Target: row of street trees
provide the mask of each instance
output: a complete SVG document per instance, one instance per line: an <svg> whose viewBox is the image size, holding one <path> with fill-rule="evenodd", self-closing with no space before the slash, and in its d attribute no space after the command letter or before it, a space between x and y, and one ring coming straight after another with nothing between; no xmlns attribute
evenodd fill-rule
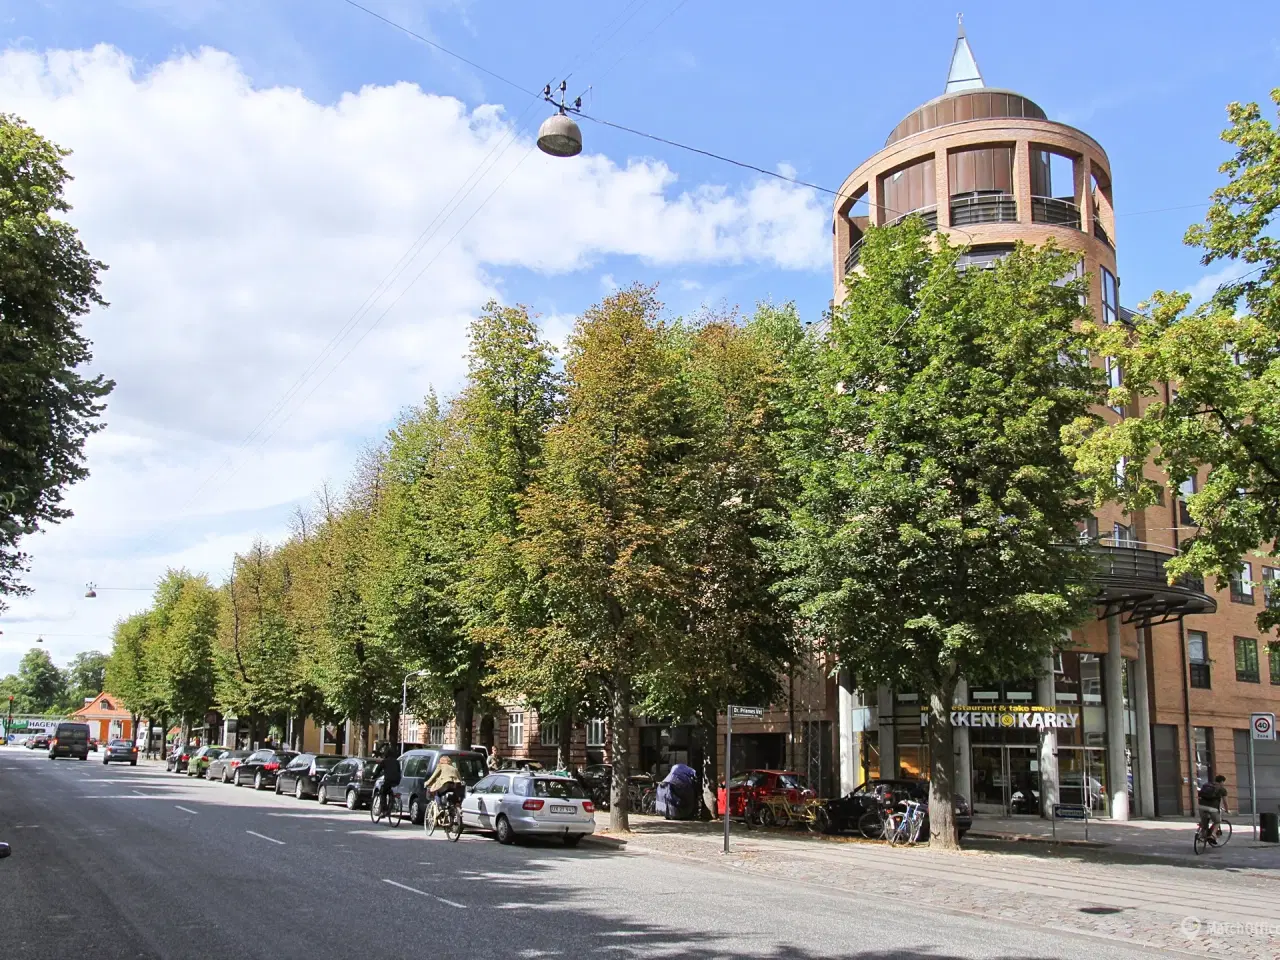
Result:
<svg viewBox="0 0 1280 960"><path fill-rule="evenodd" d="M421 670L410 705L417 717L453 716L466 747L476 712L517 697L567 733L574 718L608 715L614 776L611 826L624 830L632 715L692 717L703 726L707 784L715 784L716 716L726 702L769 702L785 665L814 654L864 687L882 683L921 691L929 703L934 837L953 843L954 760L947 714L958 676L977 682L1031 674L1068 629L1090 615L1089 567L1071 544L1090 509L1111 498L1138 507L1149 493L1136 468L1116 481L1118 456L1163 462L1175 483L1200 471L1210 479L1189 503L1203 530L1179 562L1221 574L1273 533L1280 502L1276 480L1280 328L1274 289L1280 260L1265 227L1280 198L1280 146L1255 108L1232 108L1238 157L1204 227L1189 238L1205 246L1207 259L1240 256L1259 270L1189 317L1178 299L1157 294L1154 311L1134 327L1096 329L1070 252L1020 247L986 271L958 268L959 251L915 219L867 234L858 278L823 328L805 328L792 307L760 306L753 315L668 319L650 287L625 288L582 313L561 361L524 308L490 304L472 324L467 382L453 399L430 396L362 457L345 491L321 490L315 510L298 512L291 537L238 555L223 585L177 570L161 581L151 609L118 624L108 684L135 712L192 722L213 705L263 731L288 717L351 718L362 730L383 714L396 726L403 675ZM1105 429L1094 411L1109 400L1100 356L1121 357L1130 398L1161 378L1185 381L1177 400Z"/></svg>
<svg viewBox="0 0 1280 960"><path fill-rule="evenodd" d="M58 668L47 650L37 647L27 652L20 661L17 673L0 677L0 711L8 711L11 696L13 713L41 713L55 716L68 713L82 706L86 700L96 696L104 689L107 658L105 654L94 651L78 653L66 669Z"/></svg>

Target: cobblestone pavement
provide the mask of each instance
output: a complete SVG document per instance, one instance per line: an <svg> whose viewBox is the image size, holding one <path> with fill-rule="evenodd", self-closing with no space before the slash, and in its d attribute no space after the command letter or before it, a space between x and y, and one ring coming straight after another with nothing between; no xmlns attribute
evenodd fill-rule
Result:
<svg viewBox="0 0 1280 960"><path fill-rule="evenodd" d="M1092 850L1047 856L1030 844L999 844L953 853L923 847L891 849L881 843L735 829L730 855L721 853L722 834L710 824L668 824L654 818L634 817L627 850L691 860L726 870L821 886L878 898L904 899L940 910L1087 935L1196 956L1275 960L1280 954L1280 871L1184 862L1123 863L1105 859Z"/></svg>

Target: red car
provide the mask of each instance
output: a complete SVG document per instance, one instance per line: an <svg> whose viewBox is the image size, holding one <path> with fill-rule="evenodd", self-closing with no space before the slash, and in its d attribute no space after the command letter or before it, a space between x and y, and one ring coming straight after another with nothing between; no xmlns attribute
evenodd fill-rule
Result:
<svg viewBox="0 0 1280 960"><path fill-rule="evenodd" d="M729 795L731 803L731 816L742 817L748 800L757 800L772 794L785 795L790 803L799 803L816 795L814 791L807 787L801 775L794 771L762 770L750 770L735 776L729 782ZM724 816L727 789L722 785L717 790L717 815Z"/></svg>

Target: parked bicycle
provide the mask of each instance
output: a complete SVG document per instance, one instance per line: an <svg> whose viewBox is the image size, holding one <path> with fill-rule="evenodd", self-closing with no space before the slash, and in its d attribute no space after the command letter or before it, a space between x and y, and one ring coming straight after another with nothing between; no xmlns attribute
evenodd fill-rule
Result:
<svg viewBox="0 0 1280 960"><path fill-rule="evenodd" d="M874 810L870 810L863 814L858 823L857 827L862 836L869 840L888 840L896 828L899 815L895 813L891 805L882 801Z"/></svg>
<svg viewBox="0 0 1280 960"><path fill-rule="evenodd" d="M799 803L791 804L789 808L790 819L798 826L802 826L812 833L825 833L830 832L830 816L825 801L817 798L809 798Z"/></svg>
<svg viewBox="0 0 1280 960"><path fill-rule="evenodd" d="M888 831L888 839L891 846L906 844L913 845L917 842L923 826L925 816L924 807L918 800L905 800L900 802L899 806L904 808L903 813L894 817L892 829Z"/></svg>
<svg viewBox="0 0 1280 960"><path fill-rule="evenodd" d="M1204 852L1210 847L1220 847L1226 845L1231 838L1233 831L1231 822L1224 817L1221 821L1221 830L1215 832L1211 824L1203 822L1197 825L1193 843L1194 852L1198 855Z"/></svg>

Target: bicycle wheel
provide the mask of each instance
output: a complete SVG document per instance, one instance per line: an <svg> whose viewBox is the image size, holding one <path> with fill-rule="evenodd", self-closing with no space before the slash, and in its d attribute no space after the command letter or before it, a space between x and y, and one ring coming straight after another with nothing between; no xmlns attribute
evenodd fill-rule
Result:
<svg viewBox="0 0 1280 960"><path fill-rule="evenodd" d="M1232 836L1233 830L1231 822L1225 819L1221 819L1221 834L1216 838L1218 846L1222 846L1228 843Z"/></svg>
<svg viewBox="0 0 1280 960"><path fill-rule="evenodd" d="M446 829L446 835L451 842L456 842L462 834L463 830L462 818L460 809L455 805L450 808L449 818L449 822Z"/></svg>
<svg viewBox="0 0 1280 960"><path fill-rule="evenodd" d="M886 826L886 831L890 846L895 847L905 842L907 835L905 818L901 815L895 814Z"/></svg>
<svg viewBox="0 0 1280 960"><path fill-rule="evenodd" d="M437 826L437 810L434 801L428 801L424 807L424 813L423 822L425 834L428 837L432 836Z"/></svg>
<svg viewBox="0 0 1280 960"><path fill-rule="evenodd" d="M922 829L923 821L923 816L917 815L912 817L910 825L909 838L909 843L913 845L917 843Z"/></svg>
<svg viewBox="0 0 1280 960"><path fill-rule="evenodd" d="M809 813L806 824L810 832L825 834L831 832L830 827L830 818L828 812L824 806L815 806Z"/></svg>
<svg viewBox="0 0 1280 960"><path fill-rule="evenodd" d="M759 808L757 816L760 825L766 827L772 827L777 825L777 818L772 807L766 805Z"/></svg>
<svg viewBox="0 0 1280 960"><path fill-rule="evenodd" d="M640 813L652 815L656 810L656 790L651 788L642 793Z"/></svg>
<svg viewBox="0 0 1280 960"><path fill-rule="evenodd" d="M387 816L388 824L392 827L398 827L404 816L404 809L402 799L398 796L394 796L388 807Z"/></svg>
<svg viewBox="0 0 1280 960"><path fill-rule="evenodd" d="M370 818L372 823L377 824L383 815L382 810L384 802L376 792L370 801L369 812Z"/></svg>
<svg viewBox="0 0 1280 960"><path fill-rule="evenodd" d="M885 820L878 811L868 811L860 817L857 826L859 833L868 840L885 839Z"/></svg>
<svg viewBox="0 0 1280 960"><path fill-rule="evenodd" d="M1203 832L1197 828L1193 841L1193 848L1196 855L1202 854L1207 847L1207 840Z"/></svg>

